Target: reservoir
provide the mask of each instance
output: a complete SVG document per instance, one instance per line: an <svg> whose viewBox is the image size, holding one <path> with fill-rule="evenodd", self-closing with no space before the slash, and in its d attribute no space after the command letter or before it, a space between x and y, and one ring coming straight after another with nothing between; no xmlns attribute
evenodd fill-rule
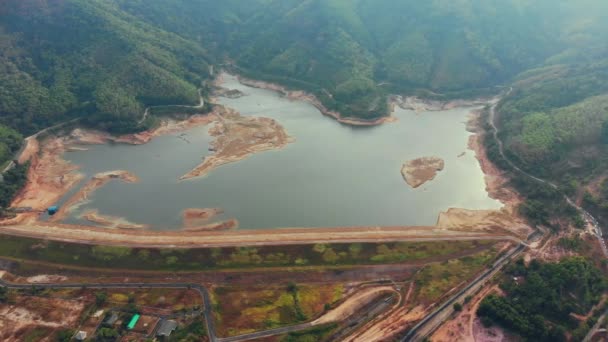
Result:
<svg viewBox="0 0 608 342"><path fill-rule="evenodd" d="M99 189L67 219L66 223L91 224L78 216L88 210L97 209L100 214L122 217L132 222L149 225L154 230L180 229L182 225L182 210L189 208L220 208L225 211L220 218L237 218L240 229L253 229L299 227L373 226L434 225L439 213L453 207L472 209L498 209L502 203L490 198L485 189L484 176L473 152L467 146L470 134L465 128L468 114L475 108L460 108L443 111L418 113L397 108L394 114L399 121L372 127L348 127L322 114L308 102L289 100L272 91L249 87L241 84L234 77L226 76L224 88L241 90L246 95L237 99L220 98L219 103L236 110L245 116L260 116L275 119L296 140L283 149L257 153L243 160L218 167L204 177L181 181L180 177L197 166L206 155L210 154L209 145L213 138L207 132L210 126L194 128L186 131L156 138L147 144L135 146L119 144L87 146L88 151L67 152L65 158L78 165L87 178L97 173L114 170L126 170L141 178L139 183L111 182ZM445 168L431 181L415 189L407 185L400 172L403 164L409 160L433 155L445 160Z"/></svg>

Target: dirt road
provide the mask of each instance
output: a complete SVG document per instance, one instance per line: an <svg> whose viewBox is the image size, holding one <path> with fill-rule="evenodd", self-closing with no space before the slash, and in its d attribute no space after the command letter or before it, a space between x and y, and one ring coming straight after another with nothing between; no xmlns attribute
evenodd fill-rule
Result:
<svg viewBox="0 0 608 342"><path fill-rule="evenodd" d="M43 222L37 222L29 224L0 226L0 234L6 234L18 236L77 243L121 246L159 248L190 248L273 245L328 243L374 242L407 241L417 242L455 240L508 240L520 243L520 239L511 235L486 233L476 233L430 227L354 227L332 228L300 228L267 230L208 232L166 231L160 232L97 228L56 224L47 224Z"/></svg>

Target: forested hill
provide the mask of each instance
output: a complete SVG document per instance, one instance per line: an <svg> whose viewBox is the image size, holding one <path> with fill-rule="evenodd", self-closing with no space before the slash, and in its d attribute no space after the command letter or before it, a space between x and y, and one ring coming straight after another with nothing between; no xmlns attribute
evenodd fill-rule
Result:
<svg viewBox="0 0 608 342"><path fill-rule="evenodd" d="M251 77L269 80L315 93L327 106L349 116L372 118L387 114L386 94L425 90L427 96L442 97L471 96L494 90L494 86L509 83L514 76L528 69L581 61L580 47L586 47L585 57L601 55L602 18L608 7L603 0L565 1L557 3L552 0L437 0L429 1L407 0L16 0L4 0L0 4L0 117L3 123L28 133L66 118L84 116L98 127L118 132L125 132L146 128L136 123L145 106L158 104L195 103L200 82L208 77L208 64L234 63L240 72Z"/></svg>
<svg viewBox="0 0 608 342"><path fill-rule="evenodd" d="M89 122L101 128L116 132L125 132L146 128L136 125L146 106L162 104L198 103L197 89L208 72L208 55L202 46L139 20L116 7L110 0L5 0L0 3L0 118L3 123L27 134L71 117L85 116Z"/></svg>
<svg viewBox="0 0 608 342"><path fill-rule="evenodd" d="M580 47L601 44L602 15L608 8L603 0L568 1L538 0L512 0L498 1L476 0L437 0L429 1L407 0L256 0L245 1L181 0L169 2L161 0L136 1L116 0L124 10L146 21L200 42L221 56L229 56L239 66L242 73L313 91L330 107L348 116L367 118L386 114L382 99L389 92L411 92L418 89L430 90L425 96L464 97L495 91L492 86L507 83L520 72L542 65L578 61Z"/></svg>

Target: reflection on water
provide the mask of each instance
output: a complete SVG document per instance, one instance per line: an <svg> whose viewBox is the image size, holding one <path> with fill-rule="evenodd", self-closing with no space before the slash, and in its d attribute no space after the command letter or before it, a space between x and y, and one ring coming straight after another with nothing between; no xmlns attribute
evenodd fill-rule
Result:
<svg viewBox="0 0 608 342"><path fill-rule="evenodd" d="M270 117L281 123L296 141L282 150L259 153L239 162L221 166L203 178L180 182L178 178L196 166L208 152L209 137L205 126L182 133L160 137L143 146L113 145L92 146L88 151L69 152L67 158L82 166L81 170L89 176L102 171L124 169L136 174L142 181L136 184L113 182L98 190L87 204L81 207L68 222L83 223L76 216L86 210L96 208L104 215L121 216L133 222L150 224L154 229L178 229L181 225L181 211L186 208L224 208L224 218L237 217L242 229L289 227L311 227L389 225L431 225L435 223L439 212L455 207L475 209L500 208L500 203L488 197L481 169L472 152L467 150L469 134L464 127L469 108L420 113L397 109L398 122L375 127L349 127L323 116L309 103L287 100L270 91L243 86L233 78L227 77L225 87L242 91L248 95L237 99L221 99L222 104L234 108L243 114ZM436 156L445 160L445 169L432 181L416 189L411 189L402 178L400 171L403 162L422 156Z"/></svg>

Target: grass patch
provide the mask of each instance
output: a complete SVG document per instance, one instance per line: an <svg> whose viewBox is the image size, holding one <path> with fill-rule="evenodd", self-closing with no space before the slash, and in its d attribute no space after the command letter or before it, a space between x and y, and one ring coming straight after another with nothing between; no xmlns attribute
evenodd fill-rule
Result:
<svg viewBox="0 0 608 342"><path fill-rule="evenodd" d="M283 342L302 342L317 341L321 341L328 337L338 329L338 325L334 323L335 324L328 324L312 328L297 332L293 332L288 334L279 341Z"/></svg>
<svg viewBox="0 0 608 342"><path fill-rule="evenodd" d="M331 304L342 298L343 288L342 284L322 285L300 285L290 284L286 285L239 287L216 287L213 292L216 302L214 306L218 332L219 336L231 336L296 324L314 318L323 312L326 304Z"/></svg>
<svg viewBox="0 0 608 342"><path fill-rule="evenodd" d="M181 341L179 342L199 341L202 336L207 336L207 332L204 324L201 317L197 317L190 323L184 327L180 326L178 327L168 340L169 341L174 342Z"/></svg>
<svg viewBox="0 0 608 342"><path fill-rule="evenodd" d="M48 328L40 327L36 327L34 328L23 335L23 341L26 342L35 342L39 341L48 336L51 334L51 330Z"/></svg>
<svg viewBox="0 0 608 342"><path fill-rule="evenodd" d="M301 266L324 267L423 261L470 254L494 245L497 241L457 241L374 243L332 244L222 248L174 249L137 248L98 246L50 241L0 235L0 256L23 260L48 262L71 266L139 270L164 271L194 271L267 267L294 267Z"/></svg>
<svg viewBox="0 0 608 342"><path fill-rule="evenodd" d="M417 297L419 301L432 302L437 300L447 292L465 281L470 279L484 268L490 265L496 259L496 252L488 250L477 253L473 255L441 262L429 264L422 269L415 279L417 291Z"/></svg>

